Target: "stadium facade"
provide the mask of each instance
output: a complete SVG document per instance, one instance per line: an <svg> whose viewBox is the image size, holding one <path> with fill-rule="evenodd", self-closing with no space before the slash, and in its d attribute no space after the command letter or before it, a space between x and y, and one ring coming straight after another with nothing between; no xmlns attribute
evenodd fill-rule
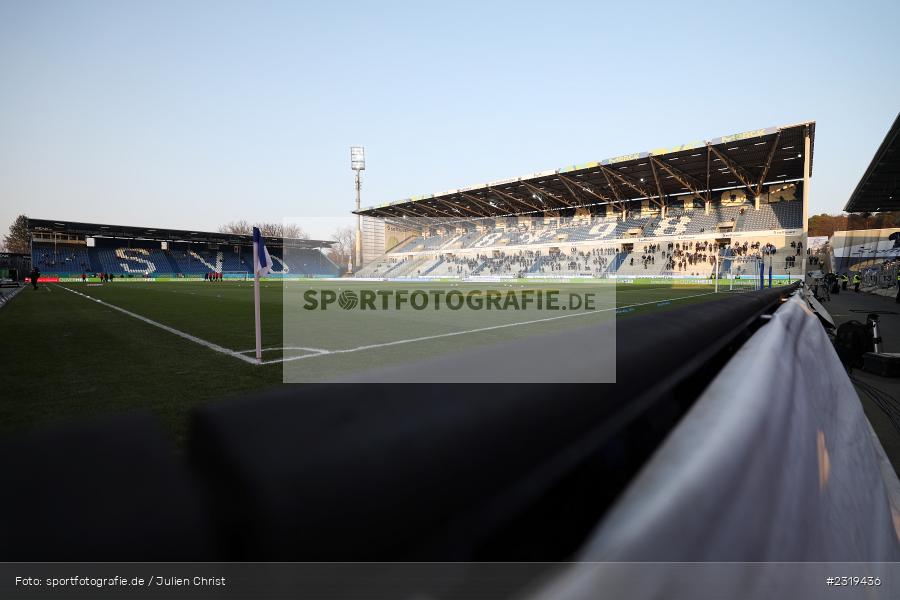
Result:
<svg viewBox="0 0 900 600"><path fill-rule="evenodd" d="M102 273L123 277L177 278L203 278L205 274L216 273L228 277L245 277L251 273L252 255L252 235L206 232L34 219L28 219L28 229L31 240L31 264L40 270L44 279L89 277ZM341 269L320 250L334 245L333 241L283 238L275 237L265 240L274 262L271 277L334 277L340 275Z"/></svg>
<svg viewBox="0 0 900 600"><path fill-rule="evenodd" d="M737 257L761 257L779 277L799 277L804 271L810 178L812 174L815 123L811 121L789 126L768 128L624 156L388 203L358 211L363 219L363 267L356 276L378 278L503 276L708 277Z"/></svg>

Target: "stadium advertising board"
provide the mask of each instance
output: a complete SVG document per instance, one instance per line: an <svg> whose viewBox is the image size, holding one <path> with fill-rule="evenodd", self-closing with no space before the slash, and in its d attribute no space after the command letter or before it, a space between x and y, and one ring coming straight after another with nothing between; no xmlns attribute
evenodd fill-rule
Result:
<svg viewBox="0 0 900 600"><path fill-rule="evenodd" d="M836 231L831 239L835 258L895 258L900 255L900 228L887 228L883 229L875 229L848 231Z"/></svg>

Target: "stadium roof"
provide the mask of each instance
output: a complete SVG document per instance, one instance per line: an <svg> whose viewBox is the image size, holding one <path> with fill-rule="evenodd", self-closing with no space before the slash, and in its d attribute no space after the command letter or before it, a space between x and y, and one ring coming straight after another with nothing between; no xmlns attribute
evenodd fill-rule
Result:
<svg viewBox="0 0 900 600"><path fill-rule="evenodd" d="M900 179L900 113L894 122L844 208L845 212L877 212L900 209L900 196L898 186Z"/></svg>
<svg viewBox="0 0 900 600"><path fill-rule="evenodd" d="M101 237L163 241L184 241L197 243L233 244L248 245L253 242L251 235L140 227L35 219L28 218L28 232L41 232L90 237ZM313 249L332 246L334 241L282 238L266 238L266 245Z"/></svg>
<svg viewBox="0 0 900 600"><path fill-rule="evenodd" d="M673 195L693 194L702 197L712 190L746 188L752 197L760 194L764 185L803 179L804 134L808 129L810 137L810 170L811 174L815 122L811 121L789 126L766 128L678 146L631 154L600 161L586 163L424 196L410 198L360 210L357 214L388 219L473 219L570 209L592 205L610 204L618 208L631 201L646 199L659 205Z"/></svg>

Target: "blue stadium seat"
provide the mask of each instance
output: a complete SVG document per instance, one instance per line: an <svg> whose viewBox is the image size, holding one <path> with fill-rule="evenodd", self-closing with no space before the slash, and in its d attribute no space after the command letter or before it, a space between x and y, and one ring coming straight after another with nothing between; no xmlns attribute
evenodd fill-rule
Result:
<svg viewBox="0 0 900 600"><path fill-rule="evenodd" d="M85 245L76 245L41 243L35 242L32 248L32 265L38 268L43 274L50 275L55 274L63 276L71 276L80 274L91 270L91 261L89 256L88 249Z"/></svg>
<svg viewBox="0 0 900 600"><path fill-rule="evenodd" d="M89 248L85 245L33 243L32 262L43 274L77 278L82 273L108 273L118 276L143 276L146 272L153 276L201 276L212 271L221 272L251 272L252 250L248 247L214 246L181 243L172 245L169 250L162 250L158 242L151 243L134 241L125 247L119 242L99 240L97 246ZM273 274L290 274L325 277L339 276L341 269L316 249L291 249L284 260L281 249L273 249L269 250L273 260Z"/></svg>

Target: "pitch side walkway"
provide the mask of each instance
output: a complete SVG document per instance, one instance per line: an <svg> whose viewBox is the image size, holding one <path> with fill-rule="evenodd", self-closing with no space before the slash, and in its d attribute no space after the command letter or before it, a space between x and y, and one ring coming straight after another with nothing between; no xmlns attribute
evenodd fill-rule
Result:
<svg viewBox="0 0 900 600"><path fill-rule="evenodd" d="M831 300L823 303L838 326L846 321L857 320L865 324L867 315L872 312L878 312L880 319L879 325L884 345L884 352L900 353L900 304L895 303L893 296L889 297L861 292L857 293L853 292L852 288L837 295L831 295Z"/></svg>
<svg viewBox="0 0 900 600"><path fill-rule="evenodd" d="M862 292L854 293L852 288L837 295L832 295L830 301L822 302L838 326L854 319L865 324L868 313L879 312L879 324L885 352L900 353L900 304L895 303L893 294L889 297ZM884 449L896 472L900 475L900 434L882 410L873 400L856 385L864 410ZM896 403L900 406L900 379L885 378L856 369L851 373L851 377L875 387L892 397Z"/></svg>
<svg viewBox="0 0 900 600"><path fill-rule="evenodd" d="M4 287L0 288L0 310L15 296L24 290L26 286L22 286L18 287Z"/></svg>

